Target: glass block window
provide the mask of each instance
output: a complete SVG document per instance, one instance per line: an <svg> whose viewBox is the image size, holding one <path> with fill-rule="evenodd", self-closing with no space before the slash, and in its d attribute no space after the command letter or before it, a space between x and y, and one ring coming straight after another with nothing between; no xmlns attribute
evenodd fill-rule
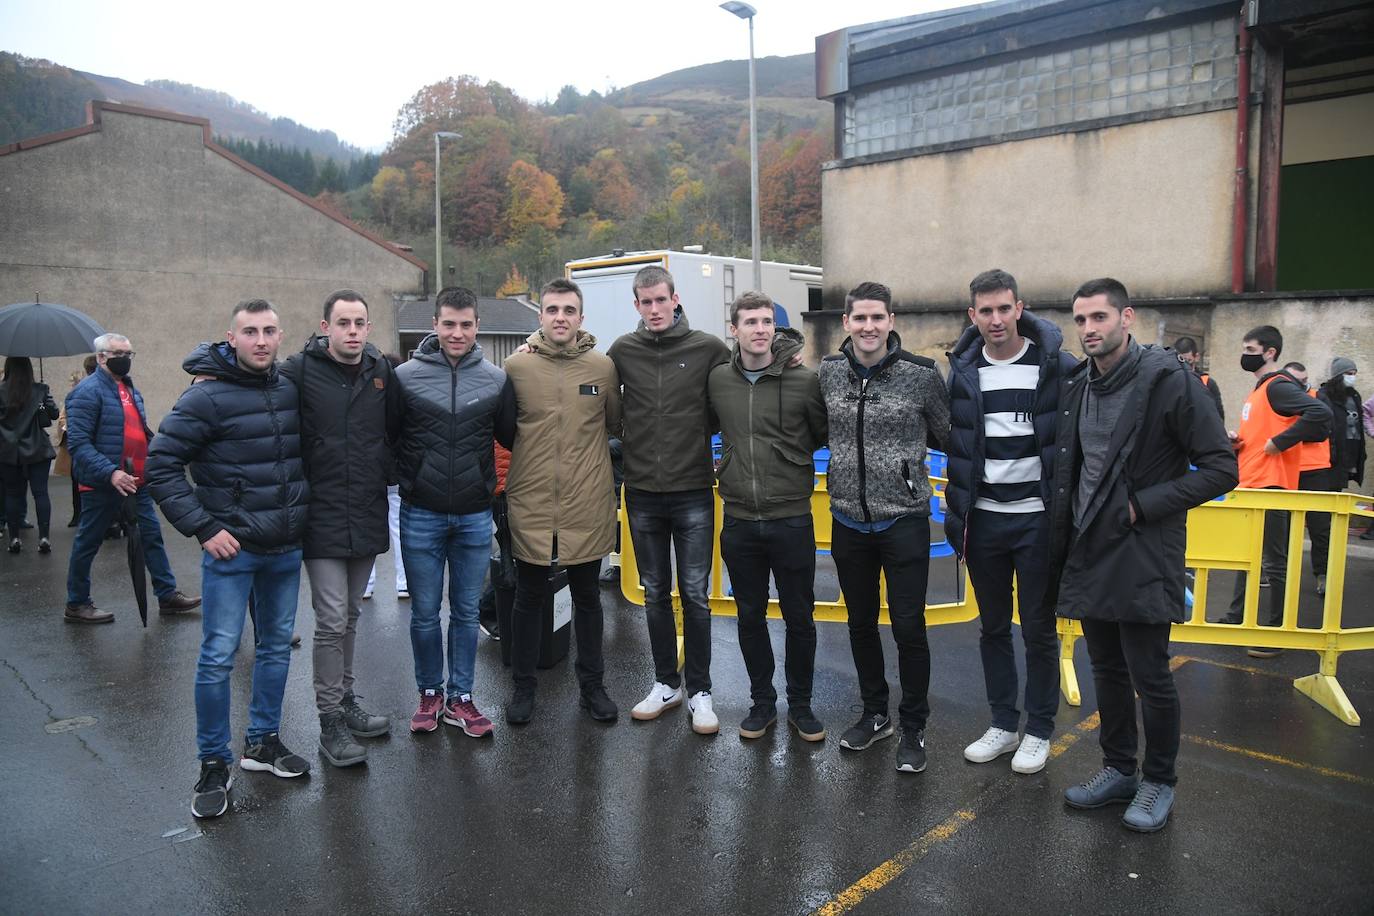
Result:
<svg viewBox="0 0 1374 916"><path fill-rule="evenodd" d="M986 66L854 93L846 99L843 150L845 159L1060 126L1137 112L1158 111L1236 97L1235 20L1221 18Z"/></svg>

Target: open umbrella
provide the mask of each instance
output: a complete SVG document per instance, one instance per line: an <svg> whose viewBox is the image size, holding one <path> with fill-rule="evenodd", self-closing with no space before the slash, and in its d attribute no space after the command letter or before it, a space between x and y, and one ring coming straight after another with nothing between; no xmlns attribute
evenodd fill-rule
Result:
<svg viewBox="0 0 1374 916"><path fill-rule="evenodd" d="M120 505L120 515L126 529L126 554L136 600L143 626L147 626L148 605L146 561L139 524L139 495L136 490L134 493L124 496ZM133 464L131 459L125 459L125 472L133 476Z"/></svg>
<svg viewBox="0 0 1374 916"><path fill-rule="evenodd" d="M0 354L36 358L79 355L92 352L94 339L105 333L104 329L86 314L64 305L36 302L30 303L19 303L0 308ZM42 370L40 361L40 379Z"/></svg>

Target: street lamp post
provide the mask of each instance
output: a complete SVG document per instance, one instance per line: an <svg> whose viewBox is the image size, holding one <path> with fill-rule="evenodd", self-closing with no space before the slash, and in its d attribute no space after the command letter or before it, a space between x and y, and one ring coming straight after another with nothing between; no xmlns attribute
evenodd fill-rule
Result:
<svg viewBox="0 0 1374 916"><path fill-rule="evenodd" d="M762 291L759 191L759 184L756 101L756 86L753 21L756 11L754 7L738 0L728 0L719 7L749 22L749 81L751 216L751 250L753 265L753 290Z"/></svg>
<svg viewBox="0 0 1374 916"><path fill-rule="evenodd" d="M458 139L461 135L452 131L436 131L434 135L435 149L435 164L434 173L435 195L434 211L435 227L435 263L434 270L435 292L436 296L443 283L442 266L442 243L440 189L440 138Z"/></svg>

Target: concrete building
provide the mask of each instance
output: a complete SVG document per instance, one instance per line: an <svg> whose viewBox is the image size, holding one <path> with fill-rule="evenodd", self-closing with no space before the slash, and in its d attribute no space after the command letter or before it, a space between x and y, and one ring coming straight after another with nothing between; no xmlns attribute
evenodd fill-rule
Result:
<svg viewBox="0 0 1374 916"><path fill-rule="evenodd" d="M478 297L479 330L477 341L482 348L484 357L499 367L539 326L539 308L527 298ZM396 302L396 320L402 355L408 357L433 330L434 298L412 299Z"/></svg>
<svg viewBox="0 0 1374 916"><path fill-rule="evenodd" d="M283 354L298 350L318 325L325 296L339 287L354 287L370 301L374 341L385 351L398 344L392 302L396 295L425 293L426 264L311 200L213 143L208 120L105 102L93 102L86 126L0 147L0 305L33 299L66 304L84 311L109 330L129 335L137 352L132 375L145 396L154 428L189 381L179 365L198 341L224 339L230 309L241 299L263 297L278 305L285 335ZM66 393L66 375L79 369L80 358L45 360L45 374L57 393Z"/></svg>
<svg viewBox="0 0 1374 916"><path fill-rule="evenodd" d="M846 290L865 278L887 282L902 305L899 328L910 347L941 359L967 322L967 283L977 272L997 265L1017 275L1024 299L1069 330L1068 299L1082 280L1109 274L1123 281L1140 304L1137 331L1142 342L1169 342L1184 333L1203 341L1232 417L1251 386L1237 364L1242 334L1255 325L1272 322L1286 335L1285 358L1300 359L1324 379L1333 355L1354 357L1366 378L1374 377L1374 132L1374 5L1352 0L1250 0L1246 4L1205 0L998 0L955 10L853 27L817 38L817 96L834 102L834 160L823 168L823 257L827 311L804 316L812 358L839 344L838 313Z"/></svg>

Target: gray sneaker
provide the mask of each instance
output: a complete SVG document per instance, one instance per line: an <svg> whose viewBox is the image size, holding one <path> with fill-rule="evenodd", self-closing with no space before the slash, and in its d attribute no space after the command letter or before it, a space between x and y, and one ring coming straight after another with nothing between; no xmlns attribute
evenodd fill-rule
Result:
<svg viewBox="0 0 1374 916"><path fill-rule="evenodd" d="M376 737L386 734L389 730L390 722L387 717L371 714L359 706L356 695L347 691L342 698L341 710L347 728L353 735L361 737Z"/></svg>
<svg viewBox="0 0 1374 916"><path fill-rule="evenodd" d="M1166 825L1173 805L1175 793L1173 787L1144 779L1140 784L1129 807L1124 814L1122 820L1125 827L1134 831L1148 833L1156 832Z"/></svg>
<svg viewBox="0 0 1374 916"><path fill-rule="evenodd" d="M1096 809L1110 804L1130 802L1135 797L1139 781L1137 776L1127 776L1109 766L1102 769L1086 782L1066 790L1064 794L1065 800L1069 806L1080 809Z"/></svg>
<svg viewBox="0 0 1374 916"><path fill-rule="evenodd" d="M318 750L327 761L337 767L344 767L366 762L367 750L354 739L341 711L320 715L321 732Z"/></svg>

